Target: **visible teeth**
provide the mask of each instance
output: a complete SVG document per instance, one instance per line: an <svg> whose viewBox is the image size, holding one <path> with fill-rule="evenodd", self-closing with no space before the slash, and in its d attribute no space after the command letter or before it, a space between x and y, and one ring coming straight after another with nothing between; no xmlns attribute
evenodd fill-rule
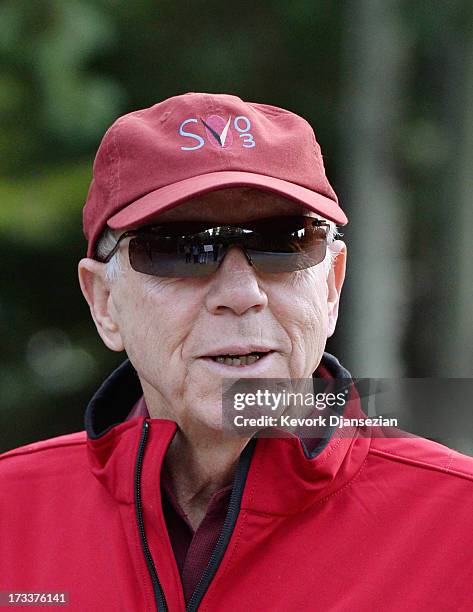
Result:
<svg viewBox="0 0 473 612"><path fill-rule="evenodd" d="M247 355L243 356L238 356L232 357L228 356L219 356L212 358L219 363L224 363L225 365L236 366L244 366L249 365L254 363L262 357L259 355Z"/></svg>

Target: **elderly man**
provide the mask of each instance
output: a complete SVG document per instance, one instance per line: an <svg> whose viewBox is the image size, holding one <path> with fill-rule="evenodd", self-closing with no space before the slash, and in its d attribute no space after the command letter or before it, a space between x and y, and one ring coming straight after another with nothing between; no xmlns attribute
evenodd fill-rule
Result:
<svg viewBox="0 0 473 612"><path fill-rule="evenodd" d="M336 225L348 222L326 177L320 148L308 123L293 113L268 105L247 103L234 96L191 93L175 97L117 120L103 138L94 165L94 174L84 211L84 228L88 243L88 256L79 262L80 285L99 335L109 350L126 352L128 358L101 386L86 409L86 431L44 441L5 453L0 464L2 488L0 587L3 592L61 594L73 610L192 610L221 611L470 610L473 599L472 526L473 460L422 438L381 436L379 428L360 425L345 433L329 427L318 437L237 435L222 425L222 381L229 379L349 379L350 375L324 347L335 328L345 271L346 247L337 237ZM349 403L356 414L362 414L353 392Z"/></svg>

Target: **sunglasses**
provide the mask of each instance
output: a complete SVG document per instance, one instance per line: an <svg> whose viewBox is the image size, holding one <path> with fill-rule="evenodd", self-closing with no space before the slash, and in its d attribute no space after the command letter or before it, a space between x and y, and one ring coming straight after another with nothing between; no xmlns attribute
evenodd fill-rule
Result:
<svg viewBox="0 0 473 612"><path fill-rule="evenodd" d="M300 216L280 216L227 225L203 221L170 222L128 231L121 235L112 249L102 261L106 264L118 249L121 242L126 238L131 237L128 247L130 265L136 271L150 275L164 277L199 277L208 275L216 271L231 246L241 247L249 262L262 272L271 273L291 272L315 266L324 260L326 253L329 224L325 221L299 215Z"/></svg>

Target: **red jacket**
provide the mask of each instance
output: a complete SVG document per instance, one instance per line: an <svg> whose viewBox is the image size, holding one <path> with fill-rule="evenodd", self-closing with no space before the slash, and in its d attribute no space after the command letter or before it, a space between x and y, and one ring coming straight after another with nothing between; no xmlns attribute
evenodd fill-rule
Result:
<svg viewBox="0 0 473 612"><path fill-rule="evenodd" d="M473 459L433 442L418 437L378 438L374 429L358 429L352 438L333 435L310 459L298 437L253 439L243 452L237 469L228 514L207 570L186 609L210 612L366 611L469 611L473 610ZM101 386L86 411L86 430L28 445L0 455L0 592L68 591L71 611L167 611L186 611L180 579L162 512L159 483L162 462L177 427L173 421L140 417L124 420L142 392L134 370L127 361ZM322 361L337 376L348 376L336 359L326 353Z"/></svg>

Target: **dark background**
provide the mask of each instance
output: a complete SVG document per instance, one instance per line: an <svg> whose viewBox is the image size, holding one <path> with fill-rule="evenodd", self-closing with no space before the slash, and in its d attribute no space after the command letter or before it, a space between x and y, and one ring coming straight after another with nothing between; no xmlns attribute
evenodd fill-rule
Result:
<svg viewBox="0 0 473 612"><path fill-rule="evenodd" d="M104 132L117 116L187 91L228 92L247 100L285 107L309 119L323 149L327 173L351 222L343 231L349 259L338 330L326 347L357 377L473 377L473 244L472 170L473 166L473 4L469 1L315 0L264 0L248 3L94 0L4 0L0 5L0 335L2 342L0 370L0 450L83 428L83 415L88 400L102 380L125 356L107 351L97 335L77 282L77 261L86 253L81 228L81 211L91 177L93 157ZM464 439L451 439L447 430L441 441L473 454L473 432L466 430Z"/></svg>

